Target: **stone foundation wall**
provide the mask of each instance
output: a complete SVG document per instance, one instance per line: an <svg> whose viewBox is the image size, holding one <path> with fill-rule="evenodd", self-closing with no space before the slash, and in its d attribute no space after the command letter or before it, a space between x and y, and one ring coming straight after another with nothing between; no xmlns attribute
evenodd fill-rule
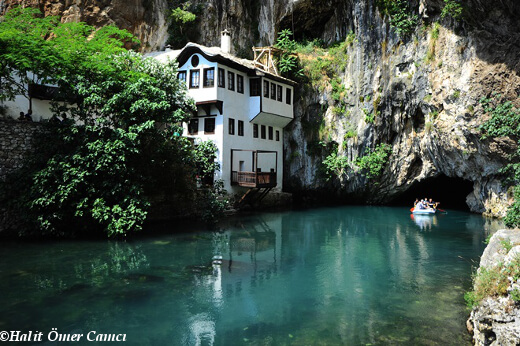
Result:
<svg viewBox="0 0 520 346"><path fill-rule="evenodd" d="M34 141L36 135L43 132L47 129L44 124L36 122L22 122L17 120L7 119L0 119L0 182L5 180L7 176L23 166L25 160L28 154L37 150ZM0 205L0 235L3 237L15 237L19 231L20 221L19 216L14 214L7 209L5 205Z"/></svg>
<svg viewBox="0 0 520 346"><path fill-rule="evenodd" d="M3 180L11 173L22 167L24 160L28 153L38 149L34 147L34 140L35 134L40 133L45 129L43 124L36 122L25 122L14 120L10 120L0 119L0 180Z"/></svg>

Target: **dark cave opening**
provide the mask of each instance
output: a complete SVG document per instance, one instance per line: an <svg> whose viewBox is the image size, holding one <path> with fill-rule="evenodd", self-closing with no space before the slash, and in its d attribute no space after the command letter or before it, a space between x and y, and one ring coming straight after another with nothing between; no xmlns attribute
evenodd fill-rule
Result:
<svg viewBox="0 0 520 346"><path fill-rule="evenodd" d="M469 211L469 207L466 203L466 196L473 191L473 182L457 177L450 177L442 174L436 177L428 178L414 184L406 191L395 199L389 204L393 205L408 206L412 207L415 199L431 198L435 201L440 202L439 208L444 209L452 209Z"/></svg>

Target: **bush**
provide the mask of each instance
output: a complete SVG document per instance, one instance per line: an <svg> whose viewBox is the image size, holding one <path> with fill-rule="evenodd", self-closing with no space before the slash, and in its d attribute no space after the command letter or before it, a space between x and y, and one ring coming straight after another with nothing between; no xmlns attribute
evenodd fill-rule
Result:
<svg viewBox="0 0 520 346"><path fill-rule="evenodd" d="M461 1L459 0L444 0L445 5L444 6L441 13L441 17L444 18L447 16L450 16L456 20L458 20L462 18L463 11L463 7Z"/></svg>
<svg viewBox="0 0 520 346"><path fill-rule="evenodd" d="M382 173L391 154L392 150L390 145L382 143L376 146L375 149L368 154L361 157L356 160L356 164L359 168L363 170L365 175L369 179L373 179L379 177Z"/></svg>
<svg viewBox="0 0 520 346"><path fill-rule="evenodd" d="M409 7L410 3L405 0L377 0L376 3L381 12L390 16L390 24L395 27L397 32L399 36L405 36L409 34L414 30L417 25L418 21L418 16L412 13Z"/></svg>
<svg viewBox="0 0 520 346"><path fill-rule="evenodd" d="M507 177L504 182L506 184L516 185L514 189L514 201L507 212L506 218L504 219L505 223L508 227L520 227L520 143L518 140L520 137L520 111L514 107L513 103L508 100L504 101L500 94L494 94L489 98L483 98L479 101L483 106L485 112L491 115L490 119L483 123L480 127L482 134L482 138L508 136L517 140L517 151L510 157L510 163L501 170Z"/></svg>
<svg viewBox="0 0 520 346"><path fill-rule="evenodd" d="M507 265L500 264L489 269L484 267L480 268L479 272L473 275L473 284L474 290L466 293L464 297L468 306L473 307L477 306L485 297L495 297L507 295L510 282L508 278L511 277L516 281L520 276L520 258L517 258Z"/></svg>

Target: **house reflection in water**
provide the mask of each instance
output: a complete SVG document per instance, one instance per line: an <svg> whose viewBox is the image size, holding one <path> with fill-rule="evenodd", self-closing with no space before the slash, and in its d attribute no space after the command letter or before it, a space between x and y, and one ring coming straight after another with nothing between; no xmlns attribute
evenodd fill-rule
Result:
<svg viewBox="0 0 520 346"><path fill-rule="evenodd" d="M252 295L253 291L277 275L281 259L281 218L275 218L271 220L263 218L255 223L248 223L247 229L241 225L236 230L219 233L220 239L215 241L212 264L212 275L195 276L196 289L193 293L196 301L197 309L191 311L192 315L188 322L190 336L183 341L196 345L205 344L213 344L218 328L217 323L219 314L225 314L236 318L226 318L227 323L237 323L246 320L256 320L259 312L258 302ZM230 325L220 325L220 328L229 329Z"/></svg>

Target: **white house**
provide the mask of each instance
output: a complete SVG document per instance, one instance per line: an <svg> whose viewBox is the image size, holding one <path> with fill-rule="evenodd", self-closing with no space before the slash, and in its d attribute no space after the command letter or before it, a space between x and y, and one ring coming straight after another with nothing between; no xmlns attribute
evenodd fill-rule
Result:
<svg viewBox="0 0 520 346"><path fill-rule="evenodd" d="M218 149L218 158L221 168L220 172L216 172L216 179L223 179L225 189L232 193L239 193L244 191L243 187L250 188L269 188L282 189L283 173L283 129L293 118L294 88L295 82L261 68L259 63L250 60L240 59L230 54L230 37L228 32L224 30L221 47L206 47L191 42L180 50L167 50L149 54L160 61L177 60L179 65L178 77L186 83L190 96L196 101L197 111L185 127L184 134L197 140L213 140Z"/></svg>

